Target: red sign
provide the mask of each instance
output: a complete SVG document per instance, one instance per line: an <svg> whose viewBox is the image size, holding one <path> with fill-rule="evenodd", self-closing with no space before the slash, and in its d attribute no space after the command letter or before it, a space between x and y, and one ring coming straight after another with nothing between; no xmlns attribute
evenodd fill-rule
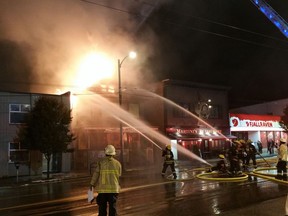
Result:
<svg viewBox="0 0 288 216"><path fill-rule="evenodd" d="M233 127L250 127L248 128L259 127L280 128L279 121L280 123L281 118L280 116L266 115L260 115L240 114L230 114L230 126Z"/></svg>

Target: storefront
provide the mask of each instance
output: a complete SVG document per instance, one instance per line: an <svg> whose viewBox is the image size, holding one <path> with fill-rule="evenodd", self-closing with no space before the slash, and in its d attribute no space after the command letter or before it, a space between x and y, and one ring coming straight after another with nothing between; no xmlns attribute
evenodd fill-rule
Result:
<svg viewBox="0 0 288 216"><path fill-rule="evenodd" d="M245 140L249 139L256 143L259 141L261 142L265 153L269 150L268 147L273 146L270 153L275 153L275 149L279 142L279 138L287 138L287 135L283 131L279 123L280 119L280 116L266 115L239 114L230 113L230 121L231 133L239 139L243 139Z"/></svg>
<svg viewBox="0 0 288 216"><path fill-rule="evenodd" d="M228 135L224 135L219 131L211 129L205 128L182 128L170 127L166 128L166 132L167 136L176 141L177 144L187 149L202 158L210 158L217 157L218 154L224 152L230 147L231 139L236 138L236 137ZM185 156L178 153L179 159L185 159Z"/></svg>
<svg viewBox="0 0 288 216"><path fill-rule="evenodd" d="M88 169L92 164L100 158L105 156L104 150L107 144L111 144L115 146L116 150L115 159L121 160L122 147L120 144L120 133L119 128L113 127L98 128L94 127L87 128L79 128L77 132L78 137L75 143L77 150L73 153L74 159L73 169L76 170ZM125 126L122 127L123 135L123 161L121 161L124 165L125 169L134 169L138 167L148 166L153 165L155 161L154 158L156 158L154 154L160 154L154 150L159 148L156 146L132 128ZM156 131L159 130L154 127L150 128Z"/></svg>

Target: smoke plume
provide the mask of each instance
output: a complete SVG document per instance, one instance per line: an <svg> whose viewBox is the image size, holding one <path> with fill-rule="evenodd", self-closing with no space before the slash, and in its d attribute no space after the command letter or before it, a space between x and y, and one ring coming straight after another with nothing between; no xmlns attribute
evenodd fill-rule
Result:
<svg viewBox="0 0 288 216"><path fill-rule="evenodd" d="M124 1L112 0L108 1L82 0L43 0L39 1L31 0L0 0L0 74L1 90L26 91L34 91L46 93L55 93L55 89L60 88L69 88L73 83L73 78L75 74L75 65L80 56L93 49L106 53L115 59L115 64L117 63L117 59L123 57L132 49L136 46L135 39L133 35L153 10L157 1L144 1ZM144 53L137 63L132 63L124 67L125 70L133 70L134 75L130 76L136 80L139 74L135 73L139 68L146 54ZM142 45L138 44L139 51L145 51L150 50L145 47L149 44Z"/></svg>

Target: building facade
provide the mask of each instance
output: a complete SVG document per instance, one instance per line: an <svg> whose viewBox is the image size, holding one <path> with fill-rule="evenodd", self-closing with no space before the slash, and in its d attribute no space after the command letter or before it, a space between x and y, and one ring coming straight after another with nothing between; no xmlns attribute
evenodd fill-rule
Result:
<svg viewBox="0 0 288 216"><path fill-rule="evenodd" d="M0 92L0 114L1 112L0 121L0 177L16 176L17 170L19 175L37 175L42 173L46 169L45 160L40 152L36 151L30 151L22 147L20 142L15 142L16 135L18 126L24 123L24 116L29 112L35 101L39 96L45 96L54 97L60 100L70 108L70 92L62 95L53 95L30 93L2 92ZM66 172L70 171L70 154L63 154L61 155L54 155L51 166L51 171L59 172L61 171Z"/></svg>
<svg viewBox="0 0 288 216"><path fill-rule="evenodd" d="M287 135L284 130L280 127L279 122L282 115L284 115L283 111L288 104L288 99L283 99L249 106L241 107L230 110L230 122L231 130L232 134L236 136L240 139L249 139L256 143L258 140L262 143L264 151L271 152L270 146L274 146L274 149L279 143L279 139L283 138L287 139ZM273 152L275 152L273 148Z"/></svg>
<svg viewBox="0 0 288 216"><path fill-rule="evenodd" d="M230 146L230 142L233 137L230 134L228 108L228 99L227 95L228 91L227 87L208 85L196 83L173 80L164 80L160 85L160 92L168 101L163 102L163 112L162 127L161 127L165 134L179 145L197 154L203 158L215 157ZM186 159L180 156L182 155L179 155L179 159Z"/></svg>
<svg viewBox="0 0 288 216"><path fill-rule="evenodd" d="M145 136L149 137L142 129L148 130L158 131L158 126L149 124L147 119L152 118L152 114L150 112L154 106L153 98L139 93L139 91L126 89L122 93L122 103L120 108L119 103L118 92L111 90L109 91L105 88L92 91L85 95L79 95L77 98L77 105L72 108L74 122L73 123L73 130L76 134L77 138L75 142L75 151L73 154L73 170L89 170L98 159L104 156L104 149L106 145L111 144L115 146L117 153L115 157L121 161L124 171L141 167L146 167L155 163L154 159L159 152L156 153L157 148ZM121 125L122 137L120 137L120 127Z"/></svg>
<svg viewBox="0 0 288 216"><path fill-rule="evenodd" d="M119 106L119 97L118 92L108 88L94 90L86 95L79 95L77 104L73 109L73 130L76 134L75 151L73 154L73 169L78 170L85 170L90 169L94 162L99 158L104 156L104 149L107 144L112 144L116 147L117 153L116 157L122 162L124 170L137 169L140 167L155 166L162 164L161 152L165 145L172 143L172 147L178 160L186 160L187 158L176 150L183 147L203 158L216 157L222 151L229 148L231 139L229 123L228 106L227 96L228 88L173 80L165 80L161 82L147 85L144 89L126 87L122 94L122 98L121 109ZM122 141L120 135L120 123L121 121ZM157 136L165 138L159 140Z"/></svg>
<svg viewBox="0 0 288 216"><path fill-rule="evenodd" d="M271 154L276 153L275 150L279 143L280 138L285 138L286 140L287 136L284 132L279 123L280 121L280 116L270 115L264 115L242 114L236 114L230 113L230 119L231 133L239 139L248 140L248 139L252 140L255 145L260 141L262 144L262 148L266 151Z"/></svg>

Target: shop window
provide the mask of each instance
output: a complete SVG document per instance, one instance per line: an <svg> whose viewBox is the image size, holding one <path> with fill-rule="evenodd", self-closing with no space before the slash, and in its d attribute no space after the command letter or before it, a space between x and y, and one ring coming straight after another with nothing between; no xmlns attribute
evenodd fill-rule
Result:
<svg viewBox="0 0 288 216"><path fill-rule="evenodd" d="M30 110L30 105L28 104L10 104L9 107L9 123L12 124L23 124L24 122L25 117Z"/></svg>
<svg viewBox="0 0 288 216"><path fill-rule="evenodd" d="M219 146L218 140L213 140L212 143L212 149L216 149L220 147Z"/></svg>
<svg viewBox="0 0 288 216"><path fill-rule="evenodd" d="M117 149L120 149L121 148L120 141L120 134L118 133L109 133L105 136L107 136L107 143L113 145L115 145L113 146ZM128 143L130 138L126 133L124 133L122 138L125 142L125 139Z"/></svg>
<svg viewBox="0 0 288 216"><path fill-rule="evenodd" d="M16 162L28 162L29 160L29 151L27 149L23 148L21 148L21 144L18 142L10 142L9 145L9 153L8 151L9 162L13 163Z"/></svg>

